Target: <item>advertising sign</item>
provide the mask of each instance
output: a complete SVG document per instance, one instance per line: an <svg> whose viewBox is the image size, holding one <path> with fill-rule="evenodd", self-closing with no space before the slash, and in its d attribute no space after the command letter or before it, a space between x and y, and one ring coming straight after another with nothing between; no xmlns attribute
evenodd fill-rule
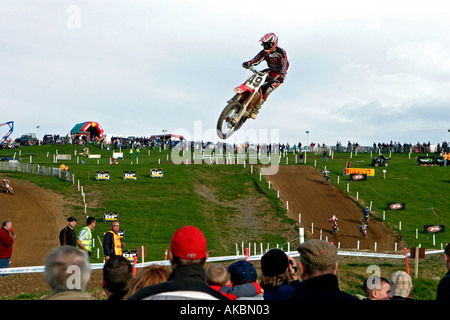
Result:
<svg viewBox="0 0 450 320"><path fill-rule="evenodd" d="M163 169L151 169L150 172L150 176L153 178L157 177L158 178L163 177Z"/></svg>
<svg viewBox="0 0 450 320"><path fill-rule="evenodd" d="M387 203L387 209L390 210L405 210L405 203Z"/></svg>
<svg viewBox="0 0 450 320"><path fill-rule="evenodd" d="M445 226L443 225L424 225L424 232L427 233L440 233L445 232Z"/></svg>
<svg viewBox="0 0 450 320"><path fill-rule="evenodd" d="M345 175L358 174L364 174L368 177L374 177L375 173L375 169L363 168L346 168L345 171Z"/></svg>
<svg viewBox="0 0 450 320"><path fill-rule="evenodd" d="M110 178L109 172L105 171L97 171L96 174L96 180L99 181L105 180L109 180Z"/></svg>
<svg viewBox="0 0 450 320"><path fill-rule="evenodd" d="M124 171L123 174L123 179L126 180L136 180L137 178L136 172L134 171Z"/></svg>
<svg viewBox="0 0 450 320"><path fill-rule="evenodd" d="M135 261L134 260L134 256L135 257L139 256L137 254L137 250L126 250L122 251L122 256L124 257L131 262Z"/></svg>
<svg viewBox="0 0 450 320"><path fill-rule="evenodd" d="M367 174L350 174L350 180L355 181L366 181L367 179Z"/></svg>
<svg viewBox="0 0 450 320"><path fill-rule="evenodd" d="M103 221L105 222L109 222L118 221L119 219L119 214L116 212L106 212L104 213L103 214Z"/></svg>

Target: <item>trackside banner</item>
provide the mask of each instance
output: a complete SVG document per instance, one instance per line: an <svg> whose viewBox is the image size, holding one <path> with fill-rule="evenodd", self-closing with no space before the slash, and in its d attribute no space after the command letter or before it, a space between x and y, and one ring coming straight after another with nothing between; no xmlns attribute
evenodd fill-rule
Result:
<svg viewBox="0 0 450 320"><path fill-rule="evenodd" d="M400 202L398 203L387 203L387 209L390 210L405 210L405 203L400 203Z"/></svg>
<svg viewBox="0 0 450 320"><path fill-rule="evenodd" d="M440 233L445 232L445 225L425 225L424 228L424 232L427 233Z"/></svg>
<svg viewBox="0 0 450 320"><path fill-rule="evenodd" d="M365 174L368 177L374 177L375 173L375 169L363 168L346 168L345 170L345 174L346 176L353 175L361 175Z"/></svg>
<svg viewBox="0 0 450 320"><path fill-rule="evenodd" d="M365 174L350 174L350 180L355 181L366 181L367 179L367 175Z"/></svg>

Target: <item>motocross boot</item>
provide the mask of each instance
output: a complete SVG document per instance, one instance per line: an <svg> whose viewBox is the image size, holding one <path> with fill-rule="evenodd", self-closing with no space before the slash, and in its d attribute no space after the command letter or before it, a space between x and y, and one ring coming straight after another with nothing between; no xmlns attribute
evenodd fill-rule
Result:
<svg viewBox="0 0 450 320"><path fill-rule="evenodd" d="M250 116L253 120L256 119L257 116L262 105L265 101L266 100L262 99L257 103L259 104L255 105L251 111Z"/></svg>

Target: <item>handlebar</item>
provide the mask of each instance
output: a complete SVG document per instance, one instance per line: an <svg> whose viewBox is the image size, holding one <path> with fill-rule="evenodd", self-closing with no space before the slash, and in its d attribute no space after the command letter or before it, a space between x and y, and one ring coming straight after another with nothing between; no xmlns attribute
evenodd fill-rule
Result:
<svg viewBox="0 0 450 320"><path fill-rule="evenodd" d="M247 67L243 66L244 68L248 69L254 73L258 74L258 75L262 76L266 73L262 72L261 72L257 70L252 66Z"/></svg>
<svg viewBox="0 0 450 320"><path fill-rule="evenodd" d="M259 75L260 76L262 76L266 74L263 72L257 71L252 65L249 69L253 72Z"/></svg>

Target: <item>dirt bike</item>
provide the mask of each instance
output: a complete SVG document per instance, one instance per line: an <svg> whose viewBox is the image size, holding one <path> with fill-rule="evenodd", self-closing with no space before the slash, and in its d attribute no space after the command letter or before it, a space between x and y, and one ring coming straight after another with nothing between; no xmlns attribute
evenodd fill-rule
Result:
<svg viewBox="0 0 450 320"><path fill-rule="evenodd" d="M324 182L327 184L329 184L330 179L329 175L324 175L323 178L324 178Z"/></svg>
<svg viewBox="0 0 450 320"><path fill-rule="evenodd" d="M9 183L5 183L4 185L3 183L3 187L5 188L6 193L10 193L10 194L14 195L14 191L10 184Z"/></svg>
<svg viewBox="0 0 450 320"><path fill-rule="evenodd" d="M362 222L368 223L369 221L369 214L365 215L363 215L360 220Z"/></svg>
<svg viewBox="0 0 450 320"><path fill-rule="evenodd" d="M336 223L333 223L332 226L332 232L333 234L337 234L337 233L339 229Z"/></svg>
<svg viewBox="0 0 450 320"><path fill-rule="evenodd" d="M361 236L365 238L366 240L367 238L367 230L362 228L358 227L360 230Z"/></svg>
<svg viewBox="0 0 450 320"><path fill-rule="evenodd" d="M268 74L263 72L258 71L252 67L248 68L252 72L248 79L241 85L235 88L234 91L236 94L233 98L229 100L227 105L223 110L219 117L217 124L217 134L220 139L227 139L235 132L241 128L241 127L249 117L254 106L261 100L262 95L261 86L264 84Z"/></svg>

